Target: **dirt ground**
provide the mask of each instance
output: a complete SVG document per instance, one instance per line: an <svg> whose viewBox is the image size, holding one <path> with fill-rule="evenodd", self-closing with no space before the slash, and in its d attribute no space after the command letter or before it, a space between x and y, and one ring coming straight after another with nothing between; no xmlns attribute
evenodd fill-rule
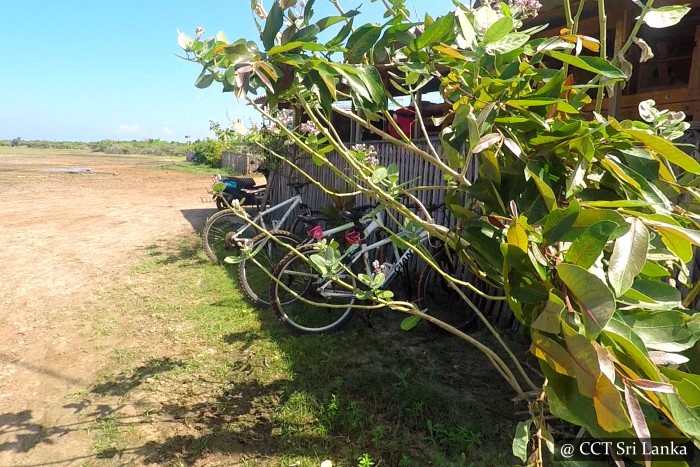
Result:
<svg viewBox="0 0 700 467"><path fill-rule="evenodd" d="M82 303L94 300L98 293L119 282L121 275L136 263L149 245L201 227L207 217L215 211L213 204L203 204L210 176L155 169L168 162L160 158L18 151L18 154L0 154L0 302L3 311L0 315L0 466L19 465L86 465L90 452L90 430L72 429L84 422L79 407L68 395L76 393L95 381L96 374L106 361L109 348L96 349L92 337L74 316Z"/></svg>

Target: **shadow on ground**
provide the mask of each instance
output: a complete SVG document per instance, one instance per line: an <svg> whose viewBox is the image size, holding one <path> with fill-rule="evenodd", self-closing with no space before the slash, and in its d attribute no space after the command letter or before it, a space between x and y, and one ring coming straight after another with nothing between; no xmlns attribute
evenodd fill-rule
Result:
<svg viewBox="0 0 700 467"><path fill-rule="evenodd" d="M208 217L210 217L218 211L213 205L209 208L187 209L182 209L181 212L183 216L191 225L194 230L198 233L202 231L206 221Z"/></svg>

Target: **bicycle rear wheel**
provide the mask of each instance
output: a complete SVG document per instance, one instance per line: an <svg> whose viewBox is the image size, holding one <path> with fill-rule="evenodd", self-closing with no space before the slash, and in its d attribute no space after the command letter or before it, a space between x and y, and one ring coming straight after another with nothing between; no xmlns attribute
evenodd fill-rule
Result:
<svg viewBox="0 0 700 467"><path fill-rule="evenodd" d="M295 247L300 244L300 239L286 231L274 231L269 233L273 238L262 232L251 240L251 247L254 254L253 258L245 258L238 264L239 281L244 292L255 305L262 308L270 306L270 274L279 261L290 251L285 245Z"/></svg>
<svg viewBox="0 0 700 467"><path fill-rule="evenodd" d="M355 278L348 274L341 274L339 278L349 286L350 290L323 278L314 268L309 258L318 252L314 245L307 245L298 248L299 254L291 252L280 261L273 272L274 279L270 284L270 294L271 306L285 325L296 333L331 333L339 330L352 315L352 306L356 299L354 294Z"/></svg>
<svg viewBox="0 0 700 467"><path fill-rule="evenodd" d="M205 252L211 261L217 264L222 263L224 258L235 254L238 250L237 239L250 239L258 232L255 228L250 226L237 235L237 232L247 225L246 221L229 209L216 213L208 219L202 231L202 236Z"/></svg>
<svg viewBox="0 0 700 467"><path fill-rule="evenodd" d="M419 309L432 316L464 332L471 330L477 325L478 317L471 309L443 276L435 269L427 264L422 271L418 282L417 295ZM435 261L440 270L450 275L455 275L457 270L456 259L449 257L443 250L435 256ZM468 296L472 293L461 285L460 289ZM436 327L434 323L429 323Z"/></svg>

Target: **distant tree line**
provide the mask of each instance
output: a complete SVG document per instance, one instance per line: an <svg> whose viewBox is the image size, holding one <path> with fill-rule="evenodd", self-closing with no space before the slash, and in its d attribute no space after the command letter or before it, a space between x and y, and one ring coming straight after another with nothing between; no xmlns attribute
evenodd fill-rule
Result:
<svg viewBox="0 0 700 467"><path fill-rule="evenodd" d="M150 139L126 141L104 140L93 142L48 141L42 140L24 140L19 137L11 140L0 140L0 146L6 146L15 147L20 146L32 148L76 150L85 150L110 154L135 154L180 156L186 153L188 146L186 143L172 142L163 141L158 139Z"/></svg>

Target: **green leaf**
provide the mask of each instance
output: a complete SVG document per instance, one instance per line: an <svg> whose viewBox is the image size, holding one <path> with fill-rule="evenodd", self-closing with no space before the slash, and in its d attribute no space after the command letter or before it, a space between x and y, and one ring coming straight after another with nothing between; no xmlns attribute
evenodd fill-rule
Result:
<svg viewBox="0 0 700 467"><path fill-rule="evenodd" d="M582 312L586 336L590 339L595 339L606 325L615 311L615 300L611 291L599 278L577 265L562 263L557 268L558 275L579 304Z"/></svg>
<svg viewBox="0 0 700 467"><path fill-rule="evenodd" d="M453 30L455 21L455 17L452 13L439 18L434 22L425 28L424 32L413 41L411 45L411 49L418 50L438 44L444 40Z"/></svg>
<svg viewBox="0 0 700 467"><path fill-rule="evenodd" d="M548 301L543 310L531 324L532 328L547 332L554 334L559 334L561 330L560 317L565 308L565 304L558 296L551 292L550 292Z"/></svg>
<svg viewBox="0 0 700 467"><path fill-rule="evenodd" d="M388 174L388 172L387 168L383 167L378 167L372 174L371 179L374 184L378 184L382 182L383 180L387 178Z"/></svg>
<svg viewBox="0 0 700 467"><path fill-rule="evenodd" d="M676 389L679 395L689 408L694 409L700 408L700 375L687 373L679 370L668 368L660 368L661 372L666 376Z"/></svg>
<svg viewBox="0 0 700 467"><path fill-rule="evenodd" d="M565 260L570 263L576 264L585 269L590 268L595 262L602 252L610 237L619 226L613 222L607 221L602 221L588 227L579 238L572 243L565 256Z"/></svg>
<svg viewBox="0 0 700 467"><path fill-rule="evenodd" d="M533 420L528 420L519 422L516 427L515 434L512 444L512 451L514 456L518 458L523 462L526 462L527 458L527 448L530 437L530 427Z"/></svg>
<svg viewBox="0 0 700 467"><path fill-rule="evenodd" d="M651 149L670 162L682 168L688 172L695 174L700 174L700 163L674 145L674 144L658 136L649 134L641 130L627 129L619 127L621 131L631 136Z"/></svg>
<svg viewBox="0 0 700 467"><path fill-rule="evenodd" d="M347 55L352 58L359 58L366 54L375 44L381 35L382 27L371 24L365 24L356 29L349 38L346 44Z"/></svg>
<svg viewBox="0 0 700 467"><path fill-rule="evenodd" d="M545 204L550 212L554 212L557 208L556 197L553 191L550 186L541 179L541 178L528 168L527 173L531 176L535 183L543 198Z"/></svg>
<svg viewBox="0 0 700 467"><path fill-rule="evenodd" d="M553 244L558 241L569 231L579 215L579 206L577 200L574 198L569 206L564 209L554 209L550 214L546 216L543 231L544 237L548 244Z"/></svg>
<svg viewBox="0 0 700 467"><path fill-rule="evenodd" d="M509 53L518 49L526 44L530 38L530 35L517 32L509 34L497 41L488 44L485 48L487 54L491 55L495 55L496 53L505 54Z"/></svg>
<svg viewBox="0 0 700 467"><path fill-rule="evenodd" d="M618 432L630 428L632 424L626 413L620 392L613 383L607 378L601 377L597 379L596 388L596 394L593 399L596 416L599 425L605 430L610 433Z"/></svg>
<svg viewBox="0 0 700 467"><path fill-rule="evenodd" d="M414 328L414 327L418 325L421 320L420 316L412 315L403 319L400 325L401 329L405 331L408 331Z"/></svg>
<svg viewBox="0 0 700 467"><path fill-rule="evenodd" d="M670 224L656 221L646 220L645 222L656 230L660 234L664 244L685 263L689 262L693 258L693 253L691 245L700 246L700 232Z"/></svg>
<svg viewBox="0 0 700 467"><path fill-rule="evenodd" d="M484 45L488 46L490 44L494 42L498 41L502 39L512 31L514 24L512 18L508 16L504 16L499 19L488 28L484 34L483 39Z"/></svg>
<svg viewBox="0 0 700 467"><path fill-rule="evenodd" d="M664 311L681 308L681 298L679 290L663 282L656 280L637 279L630 289L620 298L620 302L629 306L624 309L631 308L637 310Z"/></svg>
<svg viewBox="0 0 700 467"><path fill-rule="evenodd" d="M275 0L271 7L263 30L261 34L261 39L266 50L271 49L275 44L276 37L283 25L284 15L278 0Z"/></svg>
<svg viewBox="0 0 700 467"><path fill-rule="evenodd" d="M674 5L672 6L668 6L652 9L646 13L643 20L646 25L652 28L664 28L678 24L686 14L692 10L688 5Z"/></svg>
<svg viewBox="0 0 700 467"><path fill-rule="evenodd" d="M211 85L214 80L214 75L212 74L207 74L205 70L204 69L195 82L195 86L198 88L202 89L206 88Z"/></svg>
<svg viewBox="0 0 700 467"><path fill-rule="evenodd" d="M331 26L340 22L346 21L351 18L359 14L359 10L349 10L341 16L332 16L324 18L316 22L316 26L317 25L321 31L326 29Z"/></svg>
<svg viewBox="0 0 700 467"><path fill-rule="evenodd" d="M525 229L522 225L519 219L512 222L509 228L507 233L507 237L508 243L520 249L525 252L529 251L528 250L528 238L527 233Z"/></svg>
<svg viewBox="0 0 700 467"><path fill-rule="evenodd" d="M679 311L672 310L670 311L657 311L639 312L632 315L626 315L627 320L633 330L642 340L647 348L668 352L680 352L691 348L700 338L700 334L696 332L693 320L688 319L687 315Z"/></svg>
<svg viewBox="0 0 700 467"><path fill-rule="evenodd" d="M601 75L612 80L625 80L627 78L624 72L614 66L608 61L599 57L587 56L577 56L555 51L548 51L548 54L554 58L581 69L597 74Z"/></svg>
<svg viewBox="0 0 700 467"><path fill-rule="evenodd" d="M649 277L666 277L670 276L670 272L664 267L656 263L649 261L647 261L642 269L641 274L645 275Z"/></svg>
<svg viewBox="0 0 700 467"><path fill-rule="evenodd" d="M638 219L630 219L631 229L624 235L616 240L612 255L610 259L608 271L608 279L618 297L624 294L632 285L636 277L641 271L645 264L649 247L649 233L643 222Z"/></svg>
<svg viewBox="0 0 700 467"><path fill-rule="evenodd" d="M569 376L574 376L576 371L575 369L576 365L572 357L568 351L557 342L547 337L543 334L537 331L532 331L532 343L530 349L531 353L540 359L546 361L548 365L558 373Z"/></svg>

